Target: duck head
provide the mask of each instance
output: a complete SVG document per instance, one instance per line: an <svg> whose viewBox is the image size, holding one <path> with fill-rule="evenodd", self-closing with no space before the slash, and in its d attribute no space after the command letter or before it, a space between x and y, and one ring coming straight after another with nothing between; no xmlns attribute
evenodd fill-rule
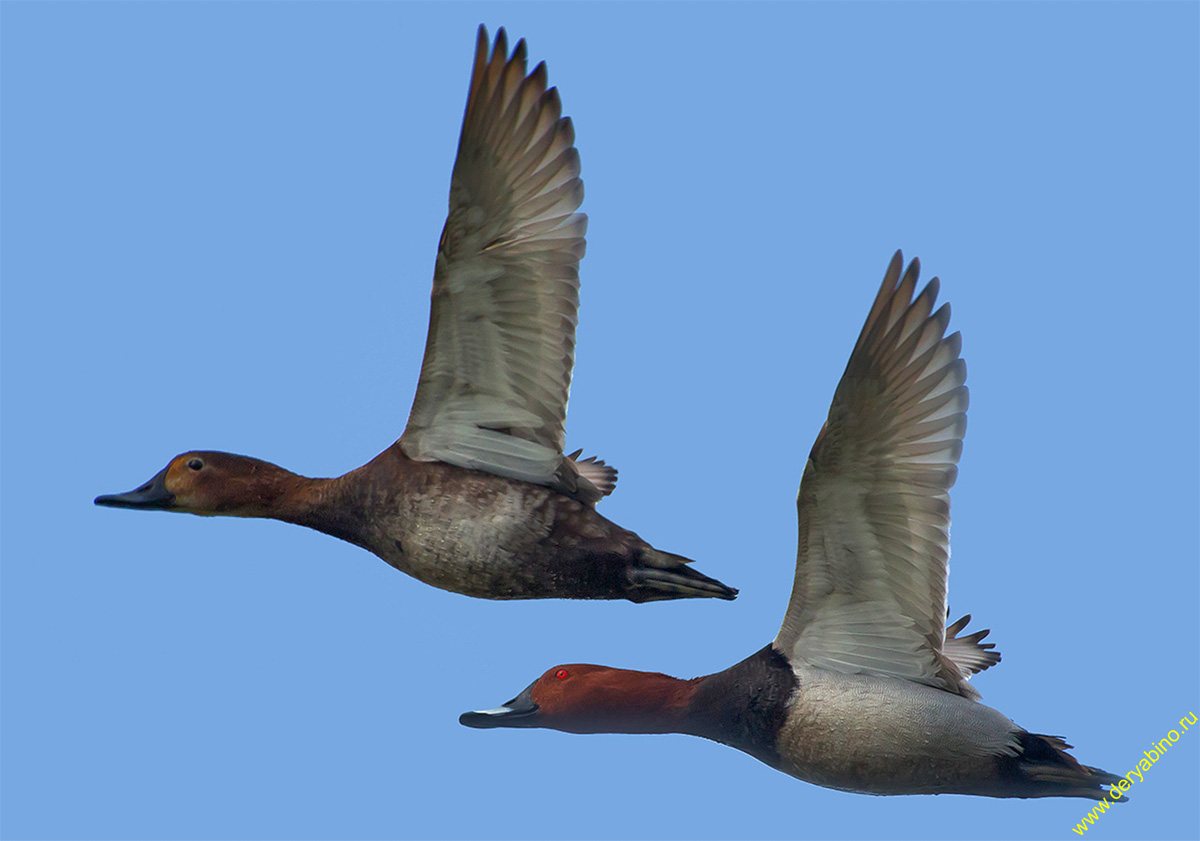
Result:
<svg viewBox="0 0 1200 841"><path fill-rule="evenodd" d="M680 724L697 686L697 680L686 681L663 674L633 671L588 664L567 664L551 668L513 699L494 709L462 713L460 724L476 728L515 727L540 727L575 733L654 733L681 732Z"/></svg>
<svg viewBox="0 0 1200 841"><path fill-rule="evenodd" d="M249 457L214 451L193 451L176 456L167 466L144 484L127 493L97 496L94 504L111 507L170 510L203 515L243 516L248 517L274 516L281 500L300 477L273 464Z"/></svg>

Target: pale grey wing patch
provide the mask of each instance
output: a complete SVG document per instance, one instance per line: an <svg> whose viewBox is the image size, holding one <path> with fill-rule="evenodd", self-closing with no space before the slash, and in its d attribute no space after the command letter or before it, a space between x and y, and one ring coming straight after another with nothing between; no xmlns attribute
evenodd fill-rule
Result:
<svg viewBox="0 0 1200 841"><path fill-rule="evenodd" d="M458 424L441 424L423 432L410 450L406 445L406 454L417 460L437 460L470 469L483 470L523 481L544 484L548 475L552 478L562 459L560 454L534 443L506 434L483 428L473 423Z"/></svg>
<svg viewBox="0 0 1200 841"><path fill-rule="evenodd" d="M919 653L925 643L923 636L896 614L894 606L886 602L854 601L835 594L822 603L805 626L793 648L802 651L806 662L846 673L882 673L916 682L931 683L936 677L935 668Z"/></svg>
<svg viewBox="0 0 1200 841"><path fill-rule="evenodd" d="M827 421L818 436L805 468L797 500L800 537L794 588L775 646L808 664L846 673L868 673L927 684L976 698L957 665L943 653L949 542L949 491L956 478L966 426L967 391L959 334L946 335L950 314L948 304L934 310L939 285L936 277L914 298L919 264L915 260L904 273L901 254L896 252L834 396Z"/></svg>
<svg viewBox="0 0 1200 841"><path fill-rule="evenodd" d="M579 290L578 265L585 251L586 216L577 212L584 194L571 120L562 117L558 92L548 87L544 62L526 74L526 45L520 40L509 57L505 31L501 29L490 52L485 28L481 27L451 187L449 209L435 264L429 335L418 389L401 445L410 457L442 461L559 488L564 471L563 428L573 366ZM600 494L586 482L582 495Z"/></svg>

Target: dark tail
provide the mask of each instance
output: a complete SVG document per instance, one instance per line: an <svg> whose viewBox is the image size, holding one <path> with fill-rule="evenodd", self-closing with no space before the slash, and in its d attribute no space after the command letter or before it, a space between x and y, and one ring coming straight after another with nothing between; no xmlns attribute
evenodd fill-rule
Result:
<svg viewBox="0 0 1200 841"><path fill-rule="evenodd" d="M1002 772L1014 789L1013 797L1078 797L1096 800L1105 797L1112 802L1127 802L1129 798L1121 792L1110 788L1123 778L1100 769L1081 764L1067 752L1072 746L1064 742L1060 737L1029 733L1022 731L1019 736L1019 756L1001 758Z"/></svg>
<svg viewBox="0 0 1200 841"><path fill-rule="evenodd" d="M691 559L646 547L627 570L628 587L626 591L626 598L634 603L683 598L718 598L728 600L735 599L739 591L690 568Z"/></svg>

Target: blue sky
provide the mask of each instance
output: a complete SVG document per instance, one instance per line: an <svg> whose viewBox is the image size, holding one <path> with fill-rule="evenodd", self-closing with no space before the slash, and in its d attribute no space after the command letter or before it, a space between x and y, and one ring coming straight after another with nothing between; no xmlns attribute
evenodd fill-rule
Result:
<svg viewBox="0 0 1200 841"><path fill-rule="evenodd" d="M3 3L2 379L3 835L9 838L1069 838L1088 801L856 796L805 785L726 747L683 736L574 736L548 731L471 731L457 724L458 713L502 703L555 662L591 662L691 676L722 670L773 639L786 608L795 557L795 492L805 458L889 258L897 247L942 279L969 366L970 424L955 497L950 609L992 629L1004 663L975 680L985 700L1031 731L1065 735L1081 760L1124 774L1200 700L1197 641L1198 547L1198 7L1195 3L649 4ZM622 481L601 512L743 591L736 603L489 603L431 589L347 543L284 524L97 509L93 496L133 488L187 448L251 453L307 475L336 475L371 459L402 431L424 351L429 289L478 23L527 38L575 121L591 222L567 441L618 466ZM1089 837L1196 837L1200 732L1189 732Z"/></svg>

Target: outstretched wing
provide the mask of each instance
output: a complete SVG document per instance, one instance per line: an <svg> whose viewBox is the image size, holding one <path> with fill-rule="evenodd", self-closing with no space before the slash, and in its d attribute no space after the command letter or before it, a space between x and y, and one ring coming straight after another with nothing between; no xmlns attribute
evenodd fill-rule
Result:
<svg viewBox="0 0 1200 841"><path fill-rule="evenodd" d="M945 336L950 314L948 304L933 312L939 284L936 277L913 299L920 264L915 259L901 277L902 255L896 252L834 396L827 422L818 436L806 464L798 496L799 546L793 594L775 646L788 656L820 667L848 673L869 673L928 684L973 698L978 695L966 682L966 671L944 652L949 540L949 491L955 480L965 430L968 399L959 333Z"/></svg>
<svg viewBox="0 0 1200 841"><path fill-rule="evenodd" d="M586 216L576 212L584 193L571 120L562 117L557 90L548 88L544 62L527 75L525 42L520 40L509 58L505 31L500 29L489 57L487 31L480 26L466 110L450 190L449 211L436 257L429 331L421 375L409 421L400 443L407 455L419 460L436 460L559 488L584 498L601 496L586 474L595 473L610 486L616 471L594 462L582 468L562 455L566 408L573 365L579 289L578 264L585 251Z"/></svg>

